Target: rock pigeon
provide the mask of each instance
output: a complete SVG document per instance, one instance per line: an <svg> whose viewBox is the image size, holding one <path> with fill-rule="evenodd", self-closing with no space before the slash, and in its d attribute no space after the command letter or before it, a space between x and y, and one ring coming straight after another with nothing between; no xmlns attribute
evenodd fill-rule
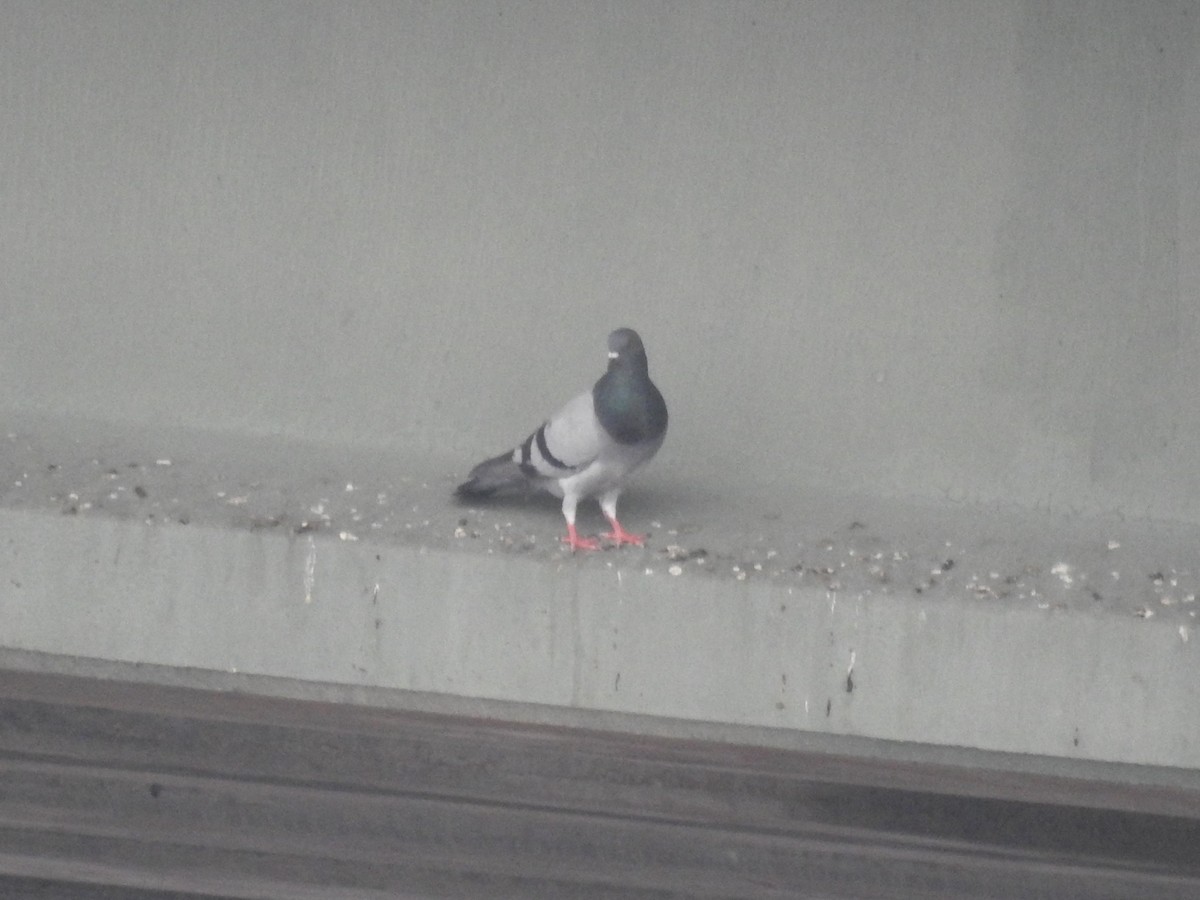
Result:
<svg viewBox="0 0 1200 900"><path fill-rule="evenodd" d="M502 490L533 486L562 498L562 510L568 530L564 542L573 550L600 550L599 540L578 536L575 525L577 504L583 499L595 496L612 529L602 536L618 544L642 545L645 536L625 532L617 518L617 500L630 474L653 457L663 443L669 418L664 398L649 377L647 357L640 336L630 328L619 328L608 335L608 368L590 391L578 395L538 428L515 449L479 463L455 492L462 499L483 498Z"/></svg>

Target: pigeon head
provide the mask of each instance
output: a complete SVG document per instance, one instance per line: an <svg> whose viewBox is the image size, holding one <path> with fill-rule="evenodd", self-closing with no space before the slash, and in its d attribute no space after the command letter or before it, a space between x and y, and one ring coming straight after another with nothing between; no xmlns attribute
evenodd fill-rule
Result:
<svg viewBox="0 0 1200 900"><path fill-rule="evenodd" d="M647 368L647 359L644 347L637 332L629 328L619 328L610 333L607 344L608 348L609 369L631 365L643 369Z"/></svg>

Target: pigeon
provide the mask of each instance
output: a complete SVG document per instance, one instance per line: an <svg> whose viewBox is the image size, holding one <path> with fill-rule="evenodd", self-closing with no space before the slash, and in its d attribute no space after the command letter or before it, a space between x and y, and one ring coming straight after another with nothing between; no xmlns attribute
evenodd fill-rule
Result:
<svg viewBox="0 0 1200 900"><path fill-rule="evenodd" d="M639 335L631 328L617 328L607 338L609 366L590 391L577 395L514 449L479 463L455 492L458 498L468 500L487 497L501 491L534 487L562 498L562 511L568 531L563 541L572 551L601 549L598 539L580 536L576 529L576 507L581 499L596 497L612 530L602 535L619 546L623 544L643 545L646 536L626 532L617 519L617 500L631 474L655 455L665 438L669 416L664 399L649 377L647 356Z"/></svg>

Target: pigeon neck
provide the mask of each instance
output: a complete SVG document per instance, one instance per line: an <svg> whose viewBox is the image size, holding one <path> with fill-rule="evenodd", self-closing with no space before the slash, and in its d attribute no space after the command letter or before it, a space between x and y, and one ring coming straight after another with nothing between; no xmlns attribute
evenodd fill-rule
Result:
<svg viewBox="0 0 1200 900"><path fill-rule="evenodd" d="M596 384L593 391L595 413L605 430L620 443L631 444L650 439L660 434L665 426L665 407L657 390L648 377L644 355L639 366L631 360L613 360L607 372Z"/></svg>

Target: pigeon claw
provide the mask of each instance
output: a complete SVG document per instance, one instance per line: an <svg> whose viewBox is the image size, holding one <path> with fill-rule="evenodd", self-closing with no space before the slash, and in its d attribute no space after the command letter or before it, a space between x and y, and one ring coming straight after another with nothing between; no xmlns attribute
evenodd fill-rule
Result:
<svg viewBox="0 0 1200 900"><path fill-rule="evenodd" d="M642 546L645 540L645 535L630 533L625 531L616 519L611 519L610 523L612 527L611 531L603 534L602 536L618 545L627 544Z"/></svg>
<svg viewBox="0 0 1200 900"><path fill-rule="evenodd" d="M581 537L577 534L576 527L572 524L567 525L568 532L566 537L562 539L562 542L568 545L572 552L576 550L583 550L592 551L601 549L600 543L596 538Z"/></svg>

